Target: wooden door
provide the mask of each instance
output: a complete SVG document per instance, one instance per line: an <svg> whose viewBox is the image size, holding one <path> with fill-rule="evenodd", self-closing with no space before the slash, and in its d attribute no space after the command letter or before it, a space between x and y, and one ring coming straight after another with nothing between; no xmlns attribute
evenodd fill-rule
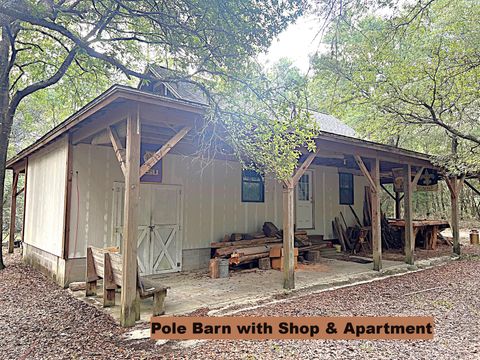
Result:
<svg viewBox="0 0 480 360"><path fill-rule="evenodd" d="M314 227L313 218L313 171L307 170L301 178L300 178L296 188L296 225L298 229L311 229Z"/></svg>

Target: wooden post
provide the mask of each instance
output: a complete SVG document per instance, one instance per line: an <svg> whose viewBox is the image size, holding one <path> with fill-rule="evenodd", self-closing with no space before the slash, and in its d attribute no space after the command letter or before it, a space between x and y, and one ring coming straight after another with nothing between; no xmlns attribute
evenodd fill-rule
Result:
<svg viewBox="0 0 480 360"><path fill-rule="evenodd" d="M451 193L451 223L453 238L453 252L458 255L460 255L459 231L459 203L458 199L459 191L459 183L456 178L452 178L450 183L451 185L450 191Z"/></svg>
<svg viewBox="0 0 480 360"><path fill-rule="evenodd" d="M381 223L380 189L380 168L379 159L377 158L371 162L371 170L370 174L372 182L374 187L371 191L372 209L371 219L372 233L372 240L373 262L374 262L373 269L377 271L382 270L382 246Z"/></svg>
<svg viewBox="0 0 480 360"><path fill-rule="evenodd" d="M285 181L283 189L283 243L284 255L283 259L284 263L283 269L284 277L284 289L295 289L294 272L294 188L293 179L290 179Z"/></svg>
<svg viewBox="0 0 480 360"><path fill-rule="evenodd" d="M399 192L395 192L395 218L397 219L401 219L401 196Z"/></svg>
<svg viewBox="0 0 480 360"><path fill-rule="evenodd" d="M139 192L140 150L140 137L139 116L137 111L137 117L129 115L127 119L126 152L125 194L124 213L123 247L122 251L123 265L123 273L121 291L121 313L120 320L121 326L128 327L135 325L135 310L137 271L137 233Z"/></svg>
<svg viewBox="0 0 480 360"><path fill-rule="evenodd" d="M16 228L16 206L17 190L19 174L18 170L14 170L13 174L12 189L11 200L10 223L9 245L8 249L8 253L14 253L14 244Z"/></svg>
<svg viewBox="0 0 480 360"><path fill-rule="evenodd" d="M405 258L405 263L413 265L414 262L415 236L413 226L412 201L412 194L411 167L409 164L405 164L403 172L404 178L403 184L404 190L404 206L405 228L405 242L404 246Z"/></svg>

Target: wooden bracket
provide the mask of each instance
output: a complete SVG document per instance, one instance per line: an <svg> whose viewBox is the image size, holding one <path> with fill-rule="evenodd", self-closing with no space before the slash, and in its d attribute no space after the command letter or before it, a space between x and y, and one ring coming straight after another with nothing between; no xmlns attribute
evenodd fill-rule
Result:
<svg viewBox="0 0 480 360"><path fill-rule="evenodd" d="M359 155L354 155L354 158L356 162L363 174L367 179L368 180L370 185L371 191L376 193L377 191L377 189L374 181L372 178L370 173L367 168L362 159Z"/></svg>
<svg viewBox="0 0 480 360"><path fill-rule="evenodd" d="M396 200L396 198L381 182L380 185L389 196L394 200Z"/></svg>
<svg viewBox="0 0 480 360"><path fill-rule="evenodd" d="M106 128L109 136L117 158L120 164L121 169L125 177L126 172L125 157L125 150L123 147L117 132L113 126L110 126Z"/></svg>
<svg viewBox="0 0 480 360"><path fill-rule="evenodd" d="M292 178L293 186L296 186L298 182L318 154L320 150L318 149L314 152L309 154L308 156L298 169Z"/></svg>
<svg viewBox="0 0 480 360"><path fill-rule="evenodd" d="M463 175L459 178L450 178L446 176L444 176L445 181L450 191L451 195L452 198L456 199L460 193L462 189L463 185L465 181L465 175Z"/></svg>
<svg viewBox="0 0 480 360"><path fill-rule="evenodd" d="M421 167L417 172L415 175L414 179L412 181L412 188L415 189L422 174L425 168L426 167Z"/></svg>
<svg viewBox="0 0 480 360"><path fill-rule="evenodd" d="M140 178L144 175L174 147L192 128L187 126L183 128L168 141L151 157L140 167Z"/></svg>

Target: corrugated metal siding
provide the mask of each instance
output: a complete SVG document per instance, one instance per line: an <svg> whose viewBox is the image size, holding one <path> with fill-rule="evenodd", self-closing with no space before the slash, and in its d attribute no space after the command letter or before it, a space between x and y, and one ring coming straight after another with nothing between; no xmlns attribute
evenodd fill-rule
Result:
<svg viewBox="0 0 480 360"><path fill-rule="evenodd" d="M28 162L27 191L24 238L26 243L57 256L61 256L63 248L64 219L66 176L67 152L67 140L64 136L37 153L29 157Z"/></svg>

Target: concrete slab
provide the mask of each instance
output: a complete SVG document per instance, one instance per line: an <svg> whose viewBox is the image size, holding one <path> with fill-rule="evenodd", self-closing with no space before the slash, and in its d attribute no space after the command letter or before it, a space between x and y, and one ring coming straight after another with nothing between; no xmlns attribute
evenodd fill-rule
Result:
<svg viewBox="0 0 480 360"><path fill-rule="evenodd" d="M157 282L170 287L166 300L166 315L175 315L189 313L201 309L222 309L257 302L287 293L283 288L283 275L282 271L254 269L230 272L229 278L219 279L211 279L206 271L201 272L186 272L152 276ZM372 263L360 263L323 258L319 263L307 265L300 264L295 274L296 287L295 292L304 289L320 289L337 286L370 279L380 276L391 269L398 268L402 271L408 271L407 265L397 261L383 261L383 272L372 271ZM102 308L101 287L99 282L97 297L85 298L83 291L76 291L74 296ZM141 320L147 321L151 318L152 299L146 299L141 302ZM120 313L120 293L118 292L116 298L116 306L102 309L118 320Z"/></svg>

